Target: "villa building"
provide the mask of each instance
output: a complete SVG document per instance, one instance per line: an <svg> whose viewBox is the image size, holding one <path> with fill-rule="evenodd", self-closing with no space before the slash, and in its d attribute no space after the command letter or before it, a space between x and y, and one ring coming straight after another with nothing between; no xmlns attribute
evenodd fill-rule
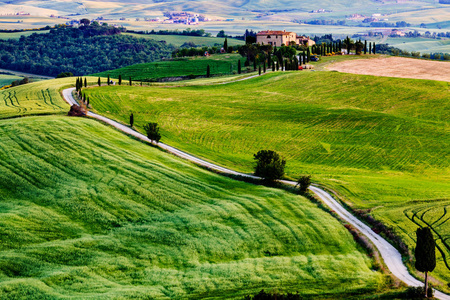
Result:
<svg viewBox="0 0 450 300"><path fill-rule="evenodd" d="M296 45L312 46L316 43L308 37L303 36L299 36L293 32L287 32L286 30L282 31L274 31L268 30L266 31L262 31L257 34L257 38L256 42L260 44L266 44L274 46L289 45L293 43Z"/></svg>

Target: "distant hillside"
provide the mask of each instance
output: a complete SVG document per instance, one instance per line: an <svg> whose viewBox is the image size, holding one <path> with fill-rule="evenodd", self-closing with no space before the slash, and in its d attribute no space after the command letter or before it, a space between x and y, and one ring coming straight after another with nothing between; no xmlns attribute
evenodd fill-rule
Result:
<svg viewBox="0 0 450 300"><path fill-rule="evenodd" d="M127 66L135 64L155 61L171 55L172 47L160 42L148 39L140 39L130 36L120 35L120 31L116 28L105 26L90 25L77 28L56 28L45 34L36 34L26 37L22 37L18 40L3 40L0 44L0 68L29 72L44 75L55 76L62 72L71 72L75 75L84 75Z"/></svg>

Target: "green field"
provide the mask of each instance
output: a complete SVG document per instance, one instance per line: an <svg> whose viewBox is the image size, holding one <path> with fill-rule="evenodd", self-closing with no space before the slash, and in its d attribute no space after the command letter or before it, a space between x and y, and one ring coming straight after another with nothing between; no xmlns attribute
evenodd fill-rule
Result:
<svg viewBox="0 0 450 300"><path fill-rule="evenodd" d="M238 66L238 60L241 60L243 69L244 59L238 54L218 54L207 57L203 57L181 58L168 61L161 61L135 65L92 75L106 77L109 75L113 78L118 78L121 74L124 82L127 83L130 76L135 81L153 81L159 79L186 76L190 76L194 77L199 76L206 76L207 66L210 65L211 75L220 75L231 74L237 72Z"/></svg>
<svg viewBox="0 0 450 300"><path fill-rule="evenodd" d="M9 85L14 81L19 80L20 80L24 77L14 76L16 75L2 74L0 72L0 88L4 86Z"/></svg>
<svg viewBox="0 0 450 300"><path fill-rule="evenodd" d="M0 32L0 40L13 39L18 39L22 36L27 36L31 35L35 33L40 34L48 33L50 31L48 30L42 30L38 31L28 30L27 31L19 32Z"/></svg>
<svg viewBox="0 0 450 300"><path fill-rule="evenodd" d="M450 53L450 39L438 39L416 38L389 38L384 42L391 46L396 47L410 52L413 51L423 53Z"/></svg>
<svg viewBox="0 0 450 300"><path fill-rule="evenodd" d="M192 86L175 88L153 87L109 87L90 89L86 91L96 111L126 123L130 114L134 113L136 126L140 129L145 122L158 122L162 130L162 141L209 160L237 170L250 173L253 169L252 155L262 149L272 149L281 153L287 160L287 176L296 180L301 174L312 174L314 180L339 192L347 202L357 208L369 209L376 208L376 215L386 223L395 226L410 246L414 245L416 225L403 214L392 213L400 207L408 208L419 200L428 200L427 206L441 203L436 199L450 199L449 135L448 129L449 93L448 83L432 81L365 76L332 72L306 72L298 72L270 74L243 82L214 86ZM449 271L440 255L438 268L434 275L446 282L450 281ZM450 222L445 222L438 230L442 235L449 232ZM450 257L450 249L445 250L447 262Z"/></svg>
<svg viewBox="0 0 450 300"><path fill-rule="evenodd" d="M60 90L65 87L70 87L74 85L76 78L62 78L64 79L47 80L31 83L13 88L6 89L0 91L0 119L21 116L44 114L65 114L68 112L69 108L68 104L63 100L60 94ZM97 78L89 78L89 83L92 84L97 82Z"/></svg>
<svg viewBox="0 0 450 300"><path fill-rule="evenodd" d="M373 295L386 288L384 276L372 270L371 260L360 250L349 233L339 222L305 198L280 190L239 182L212 173L127 137L119 132L92 120L59 116L40 116L0 121L0 282L0 299L54 299L70 297L76 299L191 299L206 298L229 299L255 293L262 289L295 292L332 298L359 293Z"/></svg>
<svg viewBox="0 0 450 300"><path fill-rule="evenodd" d="M140 38L152 39L158 41L165 41L169 44L179 47L186 43L191 42L200 47L210 47L218 45L222 46L224 42L224 38L210 37L185 36L181 35L153 35L129 33L125 33L126 35L130 35L135 37ZM243 45L245 41L231 38L227 38L228 46Z"/></svg>

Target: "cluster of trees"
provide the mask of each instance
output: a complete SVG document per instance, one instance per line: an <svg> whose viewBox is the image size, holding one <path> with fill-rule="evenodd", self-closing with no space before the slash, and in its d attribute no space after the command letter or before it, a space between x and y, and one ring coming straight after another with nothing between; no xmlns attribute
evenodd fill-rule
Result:
<svg viewBox="0 0 450 300"><path fill-rule="evenodd" d="M172 51L172 57L185 57L202 56L207 52L210 54L217 54L221 53L221 48L225 47L225 44L224 46L203 47L199 48L197 47L185 48L181 47L176 49ZM237 51L239 48L239 46L226 46L228 48L223 48L229 53L233 51Z"/></svg>
<svg viewBox="0 0 450 300"><path fill-rule="evenodd" d="M409 23L404 22L406 21L399 21L395 23L381 22L370 22L369 26L372 27L398 27L396 28L405 27L409 27L412 25Z"/></svg>
<svg viewBox="0 0 450 300"><path fill-rule="evenodd" d="M28 77L23 77L25 78L14 81L11 83L11 87L13 87L29 83L30 81Z"/></svg>
<svg viewBox="0 0 450 300"><path fill-rule="evenodd" d="M0 44L0 68L51 76L56 76L63 72L69 72L75 75L90 74L123 67L139 63L144 63L162 59L170 56L173 48L163 43L145 39L139 39L129 36L121 35L119 29L113 27L94 25L83 25L78 28L64 27L58 27L45 34L33 34L27 37L23 36L18 40L2 40Z"/></svg>
<svg viewBox="0 0 450 300"><path fill-rule="evenodd" d="M344 26L346 25L346 21L344 20L326 20L322 19L308 20L299 20L295 19L297 20L293 20L293 22L301 24L320 25L342 26Z"/></svg>
<svg viewBox="0 0 450 300"><path fill-rule="evenodd" d="M275 293L270 293L266 292L262 289L259 293L253 296L248 295L243 299L246 300L300 300L304 299L302 296L297 293L295 294L289 293L285 294Z"/></svg>
<svg viewBox="0 0 450 300"><path fill-rule="evenodd" d="M127 32L143 34L158 35L177 35L190 36L211 37L211 33L207 33L204 29L200 29L194 30L188 28L182 31L176 30L160 30L156 31L153 29L150 31L145 31L127 30Z"/></svg>

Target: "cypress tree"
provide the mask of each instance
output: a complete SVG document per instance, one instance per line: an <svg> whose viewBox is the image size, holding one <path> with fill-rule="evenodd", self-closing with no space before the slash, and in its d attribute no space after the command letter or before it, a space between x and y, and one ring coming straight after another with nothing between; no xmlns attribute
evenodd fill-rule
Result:
<svg viewBox="0 0 450 300"><path fill-rule="evenodd" d="M375 54L376 54L376 47L375 42L373 42L373 46L372 53Z"/></svg>
<svg viewBox="0 0 450 300"><path fill-rule="evenodd" d="M76 84L75 85L76 91L78 91L78 77L76 80Z"/></svg>
<svg viewBox="0 0 450 300"><path fill-rule="evenodd" d="M110 75L108 74L107 80L107 84L110 85Z"/></svg>
<svg viewBox="0 0 450 300"><path fill-rule="evenodd" d="M101 79L102 78L98 77L98 86L101 86Z"/></svg>
<svg viewBox="0 0 450 300"><path fill-rule="evenodd" d="M275 63L276 62L272 61L272 72L275 72Z"/></svg>
<svg viewBox="0 0 450 300"><path fill-rule="evenodd" d="M306 53L307 52L303 51L302 56L302 63L305 64L306 64ZM317 48L316 46L316 50L317 52Z"/></svg>
<svg viewBox="0 0 450 300"><path fill-rule="evenodd" d="M339 47L338 51L341 52L342 52L342 43L340 39L339 42L338 47Z"/></svg>
<svg viewBox="0 0 450 300"><path fill-rule="evenodd" d="M88 96L87 98L87 104L88 108L90 104L90 100Z"/></svg>
<svg viewBox="0 0 450 300"><path fill-rule="evenodd" d="M226 53L227 51L228 53L228 46L227 37L225 37L225 39L223 47Z"/></svg>
<svg viewBox="0 0 450 300"><path fill-rule="evenodd" d="M347 36L346 40L347 44L347 54L350 54L350 49L351 45L350 44L350 40L348 36Z"/></svg>
<svg viewBox="0 0 450 300"><path fill-rule="evenodd" d="M372 44L370 41L369 44L368 49L370 55L372 52Z"/></svg>
<svg viewBox="0 0 450 300"><path fill-rule="evenodd" d="M133 113L131 113L130 118L130 127L133 127L134 121L134 117Z"/></svg>
<svg viewBox="0 0 450 300"><path fill-rule="evenodd" d="M307 55L306 60L309 64L310 61L310 51L309 46L307 50Z"/></svg>
<svg viewBox="0 0 450 300"><path fill-rule="evenodd" d="M119 75L118 80L118 84L121 85L122 81L122 75Z"/></svg>
<svg viewBox="0 0 450 300"><path fill-rule="evenodd" d="M206 77L209 78L210 76L210 67L211 66L207 65L207 70Z"/></svg>
<svg viewBox="0 0 450 300"><path fill-rule="evenodd" d="M267 65L269 68L272 64L272 61L271 54L269 51L268 56Z"/></svg>
<svg viewBox="0 0 450 300"><path fill-rule="evenodd" d="M261 66L259 64L259 75L261 75Z"/></svg>
<svg viewBox="0 0 450 300"><path fill-rule="evenodd" d="M278 59L278 63L276 65L276 71L279 71L280 66L280 62Z"/></svg>
<svg viewBox="0 0 450 300"><path fill-rule="evenodd" d="M263 73L266 73L266 62L263 62Z"/></svg>
<svg viewBox="0 0 450 300"><path fill-rule="evenodd" d="M428 283L428 272L432 272L436 267L435 246L435 242L430 227L426 227L424 228L418 228L416 232L417 239L416 243L415 254L415 260L416 258L415 266L418 271L425 273L425 297L427 297Z"/></svg>
<svg viewBox="0 0 450 300"><path fill-rule="evenodd" d="M364 54L367 54L367 40L365 40L364 47Z"/></svg>
<svg viewBox="0 0 450 300"><path fill-rule="evenodd" d="M129 80L129 85L132 86L132 79L130 75Z"/></svg>
<svg viewBox="0 0 450 300"><path fill-rule="evenodd" d="M85 89L87 86L87 79L85 77L84 82Z"/></svg>
<svg viewBox="0 0 450 300"><path fill-rule="evenodd" d="M239 58L238 63L238 74L241 74L241 61Z"/></svg>

